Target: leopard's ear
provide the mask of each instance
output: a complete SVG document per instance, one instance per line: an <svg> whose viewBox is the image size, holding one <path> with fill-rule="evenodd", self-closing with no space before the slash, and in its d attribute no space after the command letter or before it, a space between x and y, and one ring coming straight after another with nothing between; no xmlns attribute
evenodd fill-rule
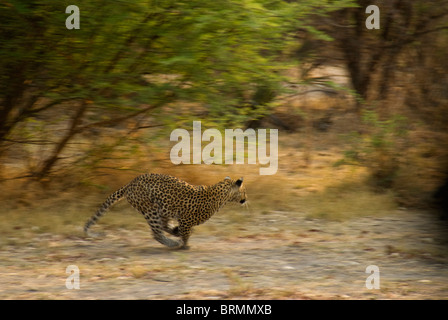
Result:
<svg viewBox="0 0 448 320"><path fill-rule="evenodd" d="M224 178L224 180L228 180L232 179L228 176Z"/></svg>
<svg viewBox="0 0 448 320"><path fill-rule="evenodd" d="M236 181L235 184L240 187L242 185L243 181L243 177L242 177Z"/></svg>

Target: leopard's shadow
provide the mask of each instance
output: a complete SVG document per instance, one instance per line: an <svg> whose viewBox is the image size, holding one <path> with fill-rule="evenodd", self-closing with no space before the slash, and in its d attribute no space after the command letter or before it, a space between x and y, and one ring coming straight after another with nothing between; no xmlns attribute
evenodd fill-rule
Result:
<svg viewBox="0 0 448 320"><path fill-rule="evenodd" d="M134 254L143 256L146 255L169 255L176 252L188 252L188 250L184 249L179 249L171 248L164 246L157 247L155 246L149 246L145 248L138 247L140 248L130 248L130 249Z"/></svg>

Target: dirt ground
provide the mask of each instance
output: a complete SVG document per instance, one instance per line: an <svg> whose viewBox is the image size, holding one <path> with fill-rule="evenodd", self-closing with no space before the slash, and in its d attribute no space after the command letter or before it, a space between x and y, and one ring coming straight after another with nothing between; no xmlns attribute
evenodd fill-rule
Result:
<svg viewBox="0 0 448 320"><path fill-rule="evenodd" d="M144 219L136 215L134 228L105 224L94 227L104 234L96 239L83 237L80 226L77 234L70 235L54 231L36 230L40 227L16 227L20 240L12 233L6 236L0 254L0 299L448 299L448 229L434 216L425 212L398 210L394 215L349 219L343 222L308 218L300 212L272 211L242 218L244 223L230 220L220 212L204 225L196 228L192 237L189 250L169 250L153 240ZM366 280L370 273L366 273L366 268L372 264L380 268L379 289L366 289ZM66 268L72 264L79 268L79 289L66 289L67 276ZM249 215L243 210L234 215Z"/></svg>

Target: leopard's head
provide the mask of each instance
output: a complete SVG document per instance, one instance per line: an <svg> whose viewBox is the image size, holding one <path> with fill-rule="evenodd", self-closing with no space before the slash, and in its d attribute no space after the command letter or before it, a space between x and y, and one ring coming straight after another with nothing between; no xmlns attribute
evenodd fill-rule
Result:
<svg viewBox="0 0 448 320"><path fill-rule="evenodd" d="M231 177L226 177L225 180L226 182L231 184L230 195L229 201L233 202L237 202L241 204L246 204L247 198L245 185L243 183L243 179L242 177L237 180L233 180L229 178Z"/></svg>

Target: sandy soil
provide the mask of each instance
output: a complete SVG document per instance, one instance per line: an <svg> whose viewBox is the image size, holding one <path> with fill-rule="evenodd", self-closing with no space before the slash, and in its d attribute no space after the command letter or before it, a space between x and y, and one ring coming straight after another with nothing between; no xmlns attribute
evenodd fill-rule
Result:
<svg viewBox="0 0 448 320"><path fill-rule="evenodd" d="M219 214L204 225L197 227L191 239L190 249L177 251L165 248L153 240L144 220L133 228L111 228L95 226L105 234L98 238L86 238L81 234L69 235L52 232L21 232L30 236L26 239L17 239L10 236L0 252L0 299L179 299L183 298L220 299L448 299L448 229L433 216L424 212L399 210L395 215L384 217L365 217L339 222L305 218L300 212L271 212L258 215L241 224L229 222L225 216ZM378 266L380 273L380 289L366 289L366 268L369 264ZM66 267L75 264L80 272L80 290L66 288ZM224 232L227 227L233 232Z"/></svg>

